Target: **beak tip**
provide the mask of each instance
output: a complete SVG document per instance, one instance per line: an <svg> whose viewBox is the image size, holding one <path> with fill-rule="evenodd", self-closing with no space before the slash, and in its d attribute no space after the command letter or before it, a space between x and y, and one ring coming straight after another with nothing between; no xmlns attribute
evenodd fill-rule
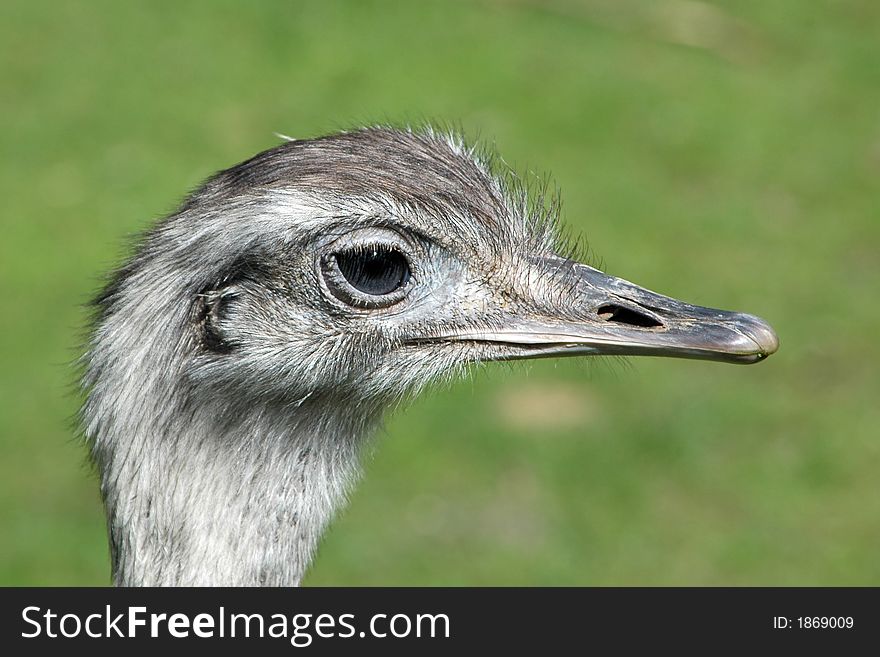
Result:
<svg viewBox="0 0 880 657"><path fill-rule="evenodd" d="M767 322L756 316L743 314L740 319L738 328L757 346L760 355L762 359L776 352L779 346L779 340L777 334Z"/></svg>

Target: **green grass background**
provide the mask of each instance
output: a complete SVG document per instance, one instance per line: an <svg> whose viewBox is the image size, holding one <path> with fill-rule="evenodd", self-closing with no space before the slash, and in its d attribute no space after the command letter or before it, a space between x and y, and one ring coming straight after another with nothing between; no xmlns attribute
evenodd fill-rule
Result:
<svg viewBox="0 0 880 657"><path fill-rule="evenodd" d="M791 0L726 2L525 0L401 2L59 2L4 0L0 6L0 189L2 228L0 246L0 585L107 584L108 560L97 483L71 425L77 405L73 367L86 316L81 304L97 289L101 274L122 256L124 238L170 210L202 178L277 142L273 130L301 138L374 121L457 120L468 134L493 142L518 170L550 171L563 192L565 221L598 252L610 272L693 302L751 312L769 319L781 337L781 351L755 367L656 359L630 359L627 366L584 360L489 367L391 417L368 462L365 480L328 535L307 584L879 585L880 561L880 3Z"/></svg>

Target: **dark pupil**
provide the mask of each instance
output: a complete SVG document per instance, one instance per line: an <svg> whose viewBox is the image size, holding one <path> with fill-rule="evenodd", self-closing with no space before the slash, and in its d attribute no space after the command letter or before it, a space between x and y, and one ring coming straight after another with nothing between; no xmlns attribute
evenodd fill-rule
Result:
<svg viewBox="0 0 880 657"><path fill-rule="evenodd" d="M340 271L347 281L355 288L363 293L375 296L389 294L407 283L410 276L409 262L400 252L384 246L376 246L361 250L348 251L336 254L337 263Z"/></svg>

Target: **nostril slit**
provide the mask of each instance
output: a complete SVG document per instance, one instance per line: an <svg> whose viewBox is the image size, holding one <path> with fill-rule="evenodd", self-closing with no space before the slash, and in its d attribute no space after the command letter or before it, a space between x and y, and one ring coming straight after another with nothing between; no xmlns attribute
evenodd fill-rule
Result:
<svg viewBox="0 0 880 657"><path fill-rule="evenodd" d="M600 318L606 321L645 328L657 328L662 326L662 323L649 315L640 313L631 309L622 306L611 304L607 304L598 308L597 312Z"/></svg>

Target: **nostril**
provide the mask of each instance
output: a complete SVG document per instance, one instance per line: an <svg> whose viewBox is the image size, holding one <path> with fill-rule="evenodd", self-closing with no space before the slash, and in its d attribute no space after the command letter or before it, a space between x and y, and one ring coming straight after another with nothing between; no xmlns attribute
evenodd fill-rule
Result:
<svg viewBox="0 0 880 657"><path fill-rule="evenodd" d="M653 317L622 306L611 304L607 304L598 308L597 312L600 318L606 321L645 328L655 328L662 327L662 323L657 320Z"/></svg>

